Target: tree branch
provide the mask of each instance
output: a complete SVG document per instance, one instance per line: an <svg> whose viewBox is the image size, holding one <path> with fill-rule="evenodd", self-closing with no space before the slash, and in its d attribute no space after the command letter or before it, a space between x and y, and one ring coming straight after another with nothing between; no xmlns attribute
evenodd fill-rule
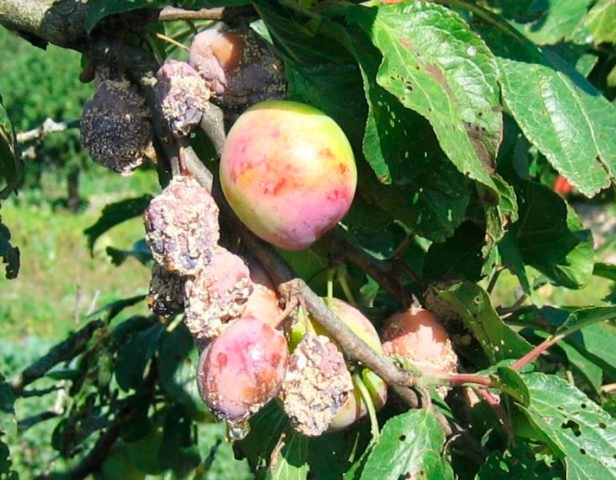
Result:
<svg viewBox="0 0 616 480"><path fill-rule="evenodd" d="M336 227L325 234L321 239L328 242L333 254L342 261L346 261L355 265L368 274L386 291L390 294L403 309L409 308L412 303L412 296L405 288L401 281L402 273L399 267L399 260L395 259L385 260L379 260L371 255L358 245L348 239L340 228Z"/></svg>
<svg viewBox="0 0 616 480"><path fill-rule="evenodd" d="M16 141L19 143L25 143L34 140L44 139L49 133L53 133L79 127L79 119L73 119L75 120L57 122L50 118L47 118L39 127L26 131L16 133Z"/></svg>
<svg viewBox="0 0 616 480"><path fill-rule="evenodd" d="M178 20L221 20L225 11L225 7L209 8L204 8L197 10L189 10L181 8L169 6L165 6L161 11L159 15L159 20L163 21Z"/></svg>
<svg viewBox="0 0 616 480"><path fill-rule="evenodd" d="M12 386L15 396L20 396L26 386L45 375L49 370L61 362L70 360L83 350L94 333L105 326L105 322L101 320L95 320L90 322L73 334L67 339L51 348L47 354L41 357L23 371L19 377L12 384Z"/></svg>
<svg viewBox="0 0 616 480"><path fill-rule="evenodd" d="M238 17L255 15L254 9L250 6L243 5L231 8L227 7L209 8L204 8L196 10L191 10L168 6L164 7L159 14L159 20L165 21L176 20L218 20L227 21Z"/></svg>
<svg viewBox="0 0 616 480"><path fill-rule="evenodd" d="M26 35L25 36L39 46L44 46L46 41L63 47L80 50L80 45L88 38L84 27L84 23L89 6L87 2L76 0L0 0L0 23L10 30L14 30ZM32 39L39 39L38 43Z"/></svg>

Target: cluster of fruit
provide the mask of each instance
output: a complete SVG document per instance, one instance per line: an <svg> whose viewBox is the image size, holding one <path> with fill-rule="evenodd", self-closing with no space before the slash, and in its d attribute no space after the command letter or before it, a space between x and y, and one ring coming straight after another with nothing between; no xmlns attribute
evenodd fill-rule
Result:
<svg viewBox="0 0 616 480"><path fill-rule="evenodd" d="M209 192L190 175L176 175L145 211L146 238L155 261L148 300L153 312L164 317L184 312L184 321L201 351L197 377L200 394L214 415L237 429L269 401L278 398L293 427L303 435L314 436L345 427L387 402L387 384L373 372L347 359L335 341L299 307L289 315L281 309L274 283L256 263L242 258L220 245L219 208ZM196 36L190 49L189 62L168 61L159 69L155 88L160 110L175 136L185 136L199 123L213 100L235 114L221 154L219 178L225 198L245 226L262 239L288 251L306 248L339 222L350 209L358 179L352 150L343 130L329 117L311 106L273 98L283 93L280 65L266 45L249 32L236 33L215 27ZM95 159L121 173L130 173L142 160L145 145L151 143L152 130L139 92L126 81L105 79L85 111L81 139ZM376 353L404 359L430 374L453 373L458 362L445 331L426 310L412 309L387 319L381 338L370 321L359 310L338 299L328 298L325 304ZM139 136L139 144L129 143L129 151L107 148L118 127L127 129L122 134ZM101 114L117 120L103 132L104 144L94 138L94 132L100 133Z"/></svg>
<svg viewBox="0 0 616 480"><path fill-rule="evenodd" d="M183 280L183 303L167 290L157 290L165 281L152 282L151 304L160 313L168 313L181 302L185 312L185 322L202 349L198 370L199 391L212 412L239 432L252 415L274 398L278 398L293 427L303 435L314 436L345 427L366 415L371 404L376 410L386 404L387 384L369 369L359 367L346 359L337 344L311 319L297 312L286 321L280 309L275 289L267 275L252 262L248 263L219 245L218 208L209 193L190 177L181 176L174 178L164 191L152 201L145 213L146 237L161 271ZM280 247L295 249L309 245L341 219L351 204L356 178L352 153L343 132L329 117L310 107L291 102L271 101L257 105L241 115L229 133L220 163L222 188L234 211L255 234ZM340 300L325 299L331 310L376 353L403 357L415 364L426 362L428 373L445 373L454 371L456 361L445 331L424 311L411 310L396 315L386 322L382 344L374 325L357 309ZM329 182L302 190L302 182L311 182L313 171L328 173ZM312 128L299 130L297 125L311 122ZM331 191L346 191L344 196ZM439 364L444 357L449 363Z"/></svg>
<svg viewBox="0 0 616 480"><path fill-rule="evenodd" d="M222 107L228 121L233 121L240 112L253 105L268 99L282 98L287 90L281 61L274 55L272 47L249 28L232 31L225 27L215 27L196 35L190 47L188 62L168 60L156 71L155 91L158 107L173 134L179 137L185 136L202 121L212 102ZM94 66L97 89L93 97L84 107L80 126L82 146L87 150L94 161L123 175L129 175L148 158L155 159L153 122L142 91L113 66L100 63Z"/></svg>

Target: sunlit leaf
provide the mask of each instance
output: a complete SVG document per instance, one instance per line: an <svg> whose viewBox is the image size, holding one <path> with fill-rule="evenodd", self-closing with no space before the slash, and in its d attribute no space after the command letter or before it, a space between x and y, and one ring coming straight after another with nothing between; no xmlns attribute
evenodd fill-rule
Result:
<svg viewBox="0 0 616 480"><path fill-rule="evenodd" d="M433 127L441 147L460 172L496 191L491 175L502 132L502 120L499 108L500 103L496 79L496 62L483 42L471 31L463 20L451 11L434 3L414 2L412 3L368 8L359 6L352 10L349 19L359 24L370 37L384 57L377 76L378 83L397 98L406 107L417 112L427 119ZM377 106L386 112L390 108L388 102Z"/></svg>
<svg viewBox="0 0 616 480"><path fill-rule="evenodd" d="M465 324L478 340L489 359L493 362L514 358L519 358L532 349L531 345L501 320L491 304L488 294L479 286L469 282L465 282L454 285L447 290L438 292L438 295L448 302L451 306L462 318Z"/></svg>
<svg viewBox="0 0 616 480"><path fill-rule="evenodd" d="M574 480L616 479L616 423L613 418L574 386L556 376L539 373L523 375L530 394L530 403L528 407L519 407L539 431L543 434L545 442L549 445L556 456L565 464L567 471L567 479Z"/></svg>
<svg viewBox="0 0 616 480"><path fill-rule="evenodd" d="M360 478L364 480L397 480L404 478L445 480L454 478L451 467L442 454L445 440L443 429L431 411L427 409L409 411L392 418L386 423L383 429L367 459Z"/></svg>

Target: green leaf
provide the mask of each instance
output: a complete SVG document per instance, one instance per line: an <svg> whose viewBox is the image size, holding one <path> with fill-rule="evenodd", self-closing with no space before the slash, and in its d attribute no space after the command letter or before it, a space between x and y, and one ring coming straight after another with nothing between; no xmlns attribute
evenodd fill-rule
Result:
<svg viewBox="0 0 616 480"><path fill-rule="evenodd" d="M570 345L570 348L575 348L584 359L580 366L581 372L591 380L596 379L601 375L596 371L596 366L610 376L616 376L616 351L613 347L616 342L616 325L612 322L603 321L585 326L567 337L564 342L557 342L556 347L563 345ZM546 337L545 329L546 324L554 327L557 331L569 318L572 311L553 307L544 307L528 313L528 320L542 329L535 334L542 337Z"/></svg>
<svg viewBox="0 0 616 480"><path fill-rule="evenodd" d="M616 114L616 108L588 82L571 67L567 69L555 60L553 64L546 65L502 58L498 58L504 102L528 139L543 153L553 167L584 195L592 196L609 185L616 175L616 125L612 120Z"/></svg>
<svg viewBox="0 0 616 480"><path fill-rule="evenodd" d="M143 438L149 434L155 427L147 414L151 404L147 401L140 403L137 407L135 412L127 419L123 423L121 427L121 438L128 443L133 442ZM156 401L153 398L152 401Z"/></svg>
<svg viewBox="0 0 616 480"><path fill-rule="evenodd" d="M555 455L566 465L568 480L582 480L611 479L616 478L616 423L613 418L574 386L556 376L539 373L534 373L523 376L530 393L530 403L528 407L518 406L533 424L537 430L543 434L544 440L550 447Z"/></svg>
<svg viewBox="0 0 616 480"><path fill-rule="evenodd" d="M445 441L445 436L442 427L429 409L420 409L407 412L392 418L385 424L367 460L360 478L367 480L397 480L402 478L447 480L455 478L451 467L442 454Z"/></svg>
<svg viewBox="0 0 616 480"><path fill-rule="evenodd" d="M13 279L17 277L20 265L20 249L10 244L11 235L9 229L2 223L1 216L0 218L0 258L5 265L5 277L8 279Z"/></svg>
<svg viewBox="0 0 616 480"><path fill-rule="evenodd" d="M553 457L537 452L530 443L521 439L516 439L512 447L503 452L496 450L492 451L474 479L477 480L565 480L565 473L558 463Z"/></svg>
<svg viewBox="0 0 616 480"><path fill-rule="evenodd" d="M501 221L506 220L507 223L515 223L518 219L518 205L516 193L514 187L509 185L500 175L496 174L492 177L499 191L499 196L500 200L496 207L498 210L498 217ZM498 230L499 235L493 234L493 241L498 241L502 236L502 232L504 232L504 228L500 227Z"/></svg>
<svg viewBox="0 0 616 480"><path fill-rule="evenodd" d="M164 330L164 325L160 324L155 324L148 328L133 335L120 349L118 353L118 358L116 363L115 374L118 384L123 390L127 391L131 389L139 389L143 382L145 371L148 363L155 353L158 348L159 339Z"/></svg>
<svg viewBox="0 0 616 480"><path fill-rule="evenodd" d="M567 339L556 344L553 348L562 351L568 361L574 370L578 372L598 394L603 381L603 369L584 348L579 346ZM542 338L547 338L547 334L540 335L539 331L534 333L537 335L542 336Z"/></svg>
<svg viewBox="0 0 616 480"><path fill-rule="evenodd" d="M3 440L0 434L0 477L4 480L18 480L20 475L14 470L12 470L12 463L10 459L10 452L9 447Z"/></svg>
<svg viewBox="0 0 616 480"><path fill-rule="evenodd" d="M523 291L531 300L534 305L542 305L542 299L532 287L533 282L531 280L523 258L516 240L514 234L508 234L498 244L498 251L501 257L502 262L518 279Z"/></svg>
<svg viewBox="0 0 616 480"><path fill-rule="evenodd" d="M590 232L584 228L573 210L569 209L562 198L542 185L531 182L523 182L518 190L519 220L511 226L505 238L510 237L501 252L505 264L512 266L512 271L522 279L526 275L520 263L520 257L525 264L531 265L557 284L570 288L579 288L587 283L592 274L594 255ZM524 279L522 285L528 288L528 280Z"/></svg>
<svg viewBox="0 0 616 480"><path fill-rule="evenodd" d="M96 27L94 26L104 18L111 15L124 13L132 10L152 8L162 8L169 3L163 0L115 0L111 2L107 0L90 0L88 3L88 8L84 22L84 26L88 34Z"/></svg>
<svg viewBox="0 0 616 480"><path fill-rule="evenodd" d="M369 170L364 162L358 159L359 188L367 202L375 205L403 223L419 235L435 241L442 241L451 236L461 221L469 201L468 181L446 157L439 146L433 130L429 123L417 114L407 109L392 95L375 82L381 57L377 50L362 36L354 38L350 47L360 65L368 107L368 117L366 122L362 148L367 162L374 174Z"/></svg>
<svg viewBox="0 0 616 480"><path fill-rule="evenodd" d="M569 335L578 330L593 324L616 318L616 306L598 306L574 310L570 313L566 321L556 330L555 334L565 336Z"/></svg>
<svg viewBox="0 0 616 480"><path fill-rule="evenodd" d="M616 281L616 265L612 264L597 262L599 263L595 263L593 270L593 275L605 278L611 280Z"/></svg>
<svg viewBox="0 0 616 480"><path fill-rule="evenodd" d="M497 192L491 176L502 133L502 118L498 107L500 103L496 78L496 64L491 53L481 40L458 15L440 5L422 2L375 7L356 7L350 10L349 20L359 24L384 56L377 77L378 84L397 97L404 106L417 112L428 120L433 127L441 147L459 171Z"/></svg>
<svg viewBox="0 0 616 480"><path fill-rule="evenodd" d="M139 295L115 301L105 305L89 315L88 314L88 319L99 317L103 317L108 322L109 322L125 309L142 301L146 298L146 295ZM147 322L152 323L148 319L144 319ZM138 318L143 320L143 316Z"/></svg>
<svg viewBox="0 0 616 480"><path fill-rule="evenodd" d="M545 1L534 1L527 9L517 5L513 6L520 14L518 18L512 19L511 23L533 42L541 45L557 43L572 35L585 15L591 1L587 0L549 0Z"/></svg>
<svg viewBox="0 0 616 480"><path fill-rule="evenodd" d="M599 0L588 13L583 23L589 30L593 36L594 44L598 45L602 43L616 43L616 3L612 0Z"/></svg>
<svg viewBox="0 0 616 480"><path fill-rule="evenodd" d="M296 64L289 60L285 64L285 74L288 80L288 86L287 95L289 99L299 101L313 106L324 112L339 124L354 147L358 150L363 136L363 121L357 121L365 118L367 114L367 105L363 102L358 102L357 99L363 96L362 82L359 70L356 64L346 64L324 63L304 65Z"/></svg>
<svg viewBox="0 0 616 480"><path fill-rule="evenodd" d="M88 241L88 247L92 250L97 239L103 234L115 226L123 222L142 215L152 199L152 195L145 195L135 198L122 200L122 201L106 205L102 212L100 217L95 224L83 231L87 237Z"/></svg>
<svg viewBox="0 0 616 480"><path fill-rule="evenodd" d="M303 480L307 478L309 467L307 462L308 452L308 439L292 430L290 433L282 437L276 448L279 449L279 453L272 458L272 462L269 466L268 473L265 479L272 480Z"/></svg>
<svg viewBox="0 0 616 480"><path fill-rule="evenodd" d="M383 185L374 178L363 162L358 161L358 169L361 180L362 193L367 203L373 203L392 216L418 235L434 241L443 241L450 237L463 220L465 210L469 202L469 195L466 185L467 181L448 163L437 157L415 159L413 168L415 177L407 184Z"/></svg>
<svg viewBox="0 0 616 480"><path fill-rule="evenodd" d="M495 387L506 393L514 398L523 405L528 405L530 401L530 395L525 383L519 372L516 371L504 366L498 366L496 372Z"/></svg>
<svg viewBox="0 0 616 480"><path fill-rule="evenodd" d="M17 154L15 137L13 127L8 117L6 110L0 96L0 200L6 198L17 186L21 180L23 175L23 163Z"/></svg>
<svg viewBox="0 0 616 480"><path fill-rule="evenodd" d="M367 448L367 444L372 437L369 433L369 426L367 421L359 421L349 428L336 432L327 434L310 440L308 462L310 466L310 478L322 480L339 480L350 470L353 463Z"/></svg>
<svg viewBox="0 0 616 480"><path fill-rule="evenodd" d="M121 265L129 258L134 258L143 265L147 265L152 259L151 250L143 238L134 243L131 250L123 250L112 247L107 247L106 250L107 255L111 258L112 263L117 266Z"/></svg>
<svg viewBox="0 0 616 480"><path fill-rule="evenodd" d="M168 0L88 0L88 8L84 22L84 27L89 34L101 20L111 15L119 14L140 9L161 9L171 4ZM233 6L244 5L250 3L246 0L181 0L172 3L173 5L189 9L196 9L204 7Z"/></svg>
<svg viewBox="0 0 616 480"><path fill-rule="evenodd" d="M157 369L161 385L166 392L175 400L194 409L203 409L203 404L197 388L197 368L199 357L192 338L183 324L177 326L171 333L167 333L162 337L157 362Z"/></svg>
<svg viewBox="0 0 616 480"><path fill-rule="evenodd" d="M465 324L477 339L491 362L495 363L502 360L521 357L533 348L530 344L515 332L501 320L491 304L488 294L479 286L469 282L464 282L453 286L447 290L439 291L438 295L448 302L453 309L461 316Z"/></svg>
<svg viewBox="0 0 616 480"><path fill-rule="evenodd" d="M430 279L441 280L447 279L479 281L483 262L481 251L485 241L485 231L474 223L464 222L455 232L452 236L442 243L433 243L428 250L424 263L423 277Z"/></svg>
<svg viewBox="0 0 616 480"><path fill-rule="evenodd" d="M295 66L310 66L334 64L348 65L351 58L348 51L336 41L332 41L335 34L331 29L334 25L325 21L321 16L317 22L312 15L303 15L297 8L293 9L286 7L279 2L271 0L256 0L252 3L267 27L277 51L284 59L292 61Z"/></svg>
<svg viewBox="0 0 616 480"><path fill-rule="evenodd" d="M500 175L496 174L492 177L499 192L499 203L495 204L489 200L490 196L486 188L480 185L477 186L478 194L481 199L484 206L485 216L485 236L484 245L482 249L482 255L485 260L481 273L487 277L490 273L497 259L497 244L505 236L508 226L518 220L518 207L516 194L513 186L509 185Z"/></svg>
<svg viewBox="0 0 616 480"><path fill-rule="evenodd" d="M373 447L374 449L374 444L371 444L364 452L360 458L345 472L343 480L360 480L361 476L367 460L372 452Z"/></svg>
<svg viewBox="0 0 616 480"><path fill-rule="evenodd" d="M188 474L200 463L201 459L198 448L197 440L191 419L190 414L187 409L180 405L175 405L168 409L165 418L162 441L159 452L159 461L161 469L166 470L171 470L176 478L188 478Z"/></svg>
<svg viewBox="0 0 616 480"><path fill-rule="evenodd" d="M234 448L237 458L246 458L253 472L255 472L257 478L263 478L263 473L267 471L267 466L272 452L278 443L285 431L289 430L289 426L288 419L277 402L271 402L262 409L250 419L250 430L247 436L243 439L234 443Z"/></svg>
<svg viewBox="0 0 616 480"><path fill-rule="evenodd" d="M600 361L604 369L609 372L612 376L616 375L616 350L613 345L616 345L616 324L612 321L592 324L580 330L580 339L576 344L581 346L584 350L592 354L596 361Z"/></svg>

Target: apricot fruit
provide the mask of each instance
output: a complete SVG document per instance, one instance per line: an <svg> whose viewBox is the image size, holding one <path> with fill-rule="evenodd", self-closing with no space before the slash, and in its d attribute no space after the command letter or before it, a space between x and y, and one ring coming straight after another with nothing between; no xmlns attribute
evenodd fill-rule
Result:
<svg viewBox="0 0 616 480"><path fill-rule="evenodd" d="M289 357L287 342L283 334L266 323L253 316L246 316L239 319L212 341L201 353L197 378L199 391L202 398L216 417L232 425L241 424L278 394L282 384Z"/></svg>
<svg viewBox="0 0 616 480"><path fill-rule="evenodd" d="M456 373L458 360L447 332L435 316L428 310L417 307L412 307L406 311L395 313L385 321L382 332L383 350L387 356L398 356L407 360L424 374L431 375L443 375ZM441 388L439 392L443 397L448 391Z"/></svg>
<svg viewBox="0 0 616 480"><path fill-rule="evenodd" d="M242 114L231 128L224 146L220 163L220 181L226 199L241 221L255 234L269 243L288 250L298 250L309 246L344 217L351 205L356 188L357 174L352 149L342 129L326 114L310 106L290 101L274 100L257 104Z"/></svg>

